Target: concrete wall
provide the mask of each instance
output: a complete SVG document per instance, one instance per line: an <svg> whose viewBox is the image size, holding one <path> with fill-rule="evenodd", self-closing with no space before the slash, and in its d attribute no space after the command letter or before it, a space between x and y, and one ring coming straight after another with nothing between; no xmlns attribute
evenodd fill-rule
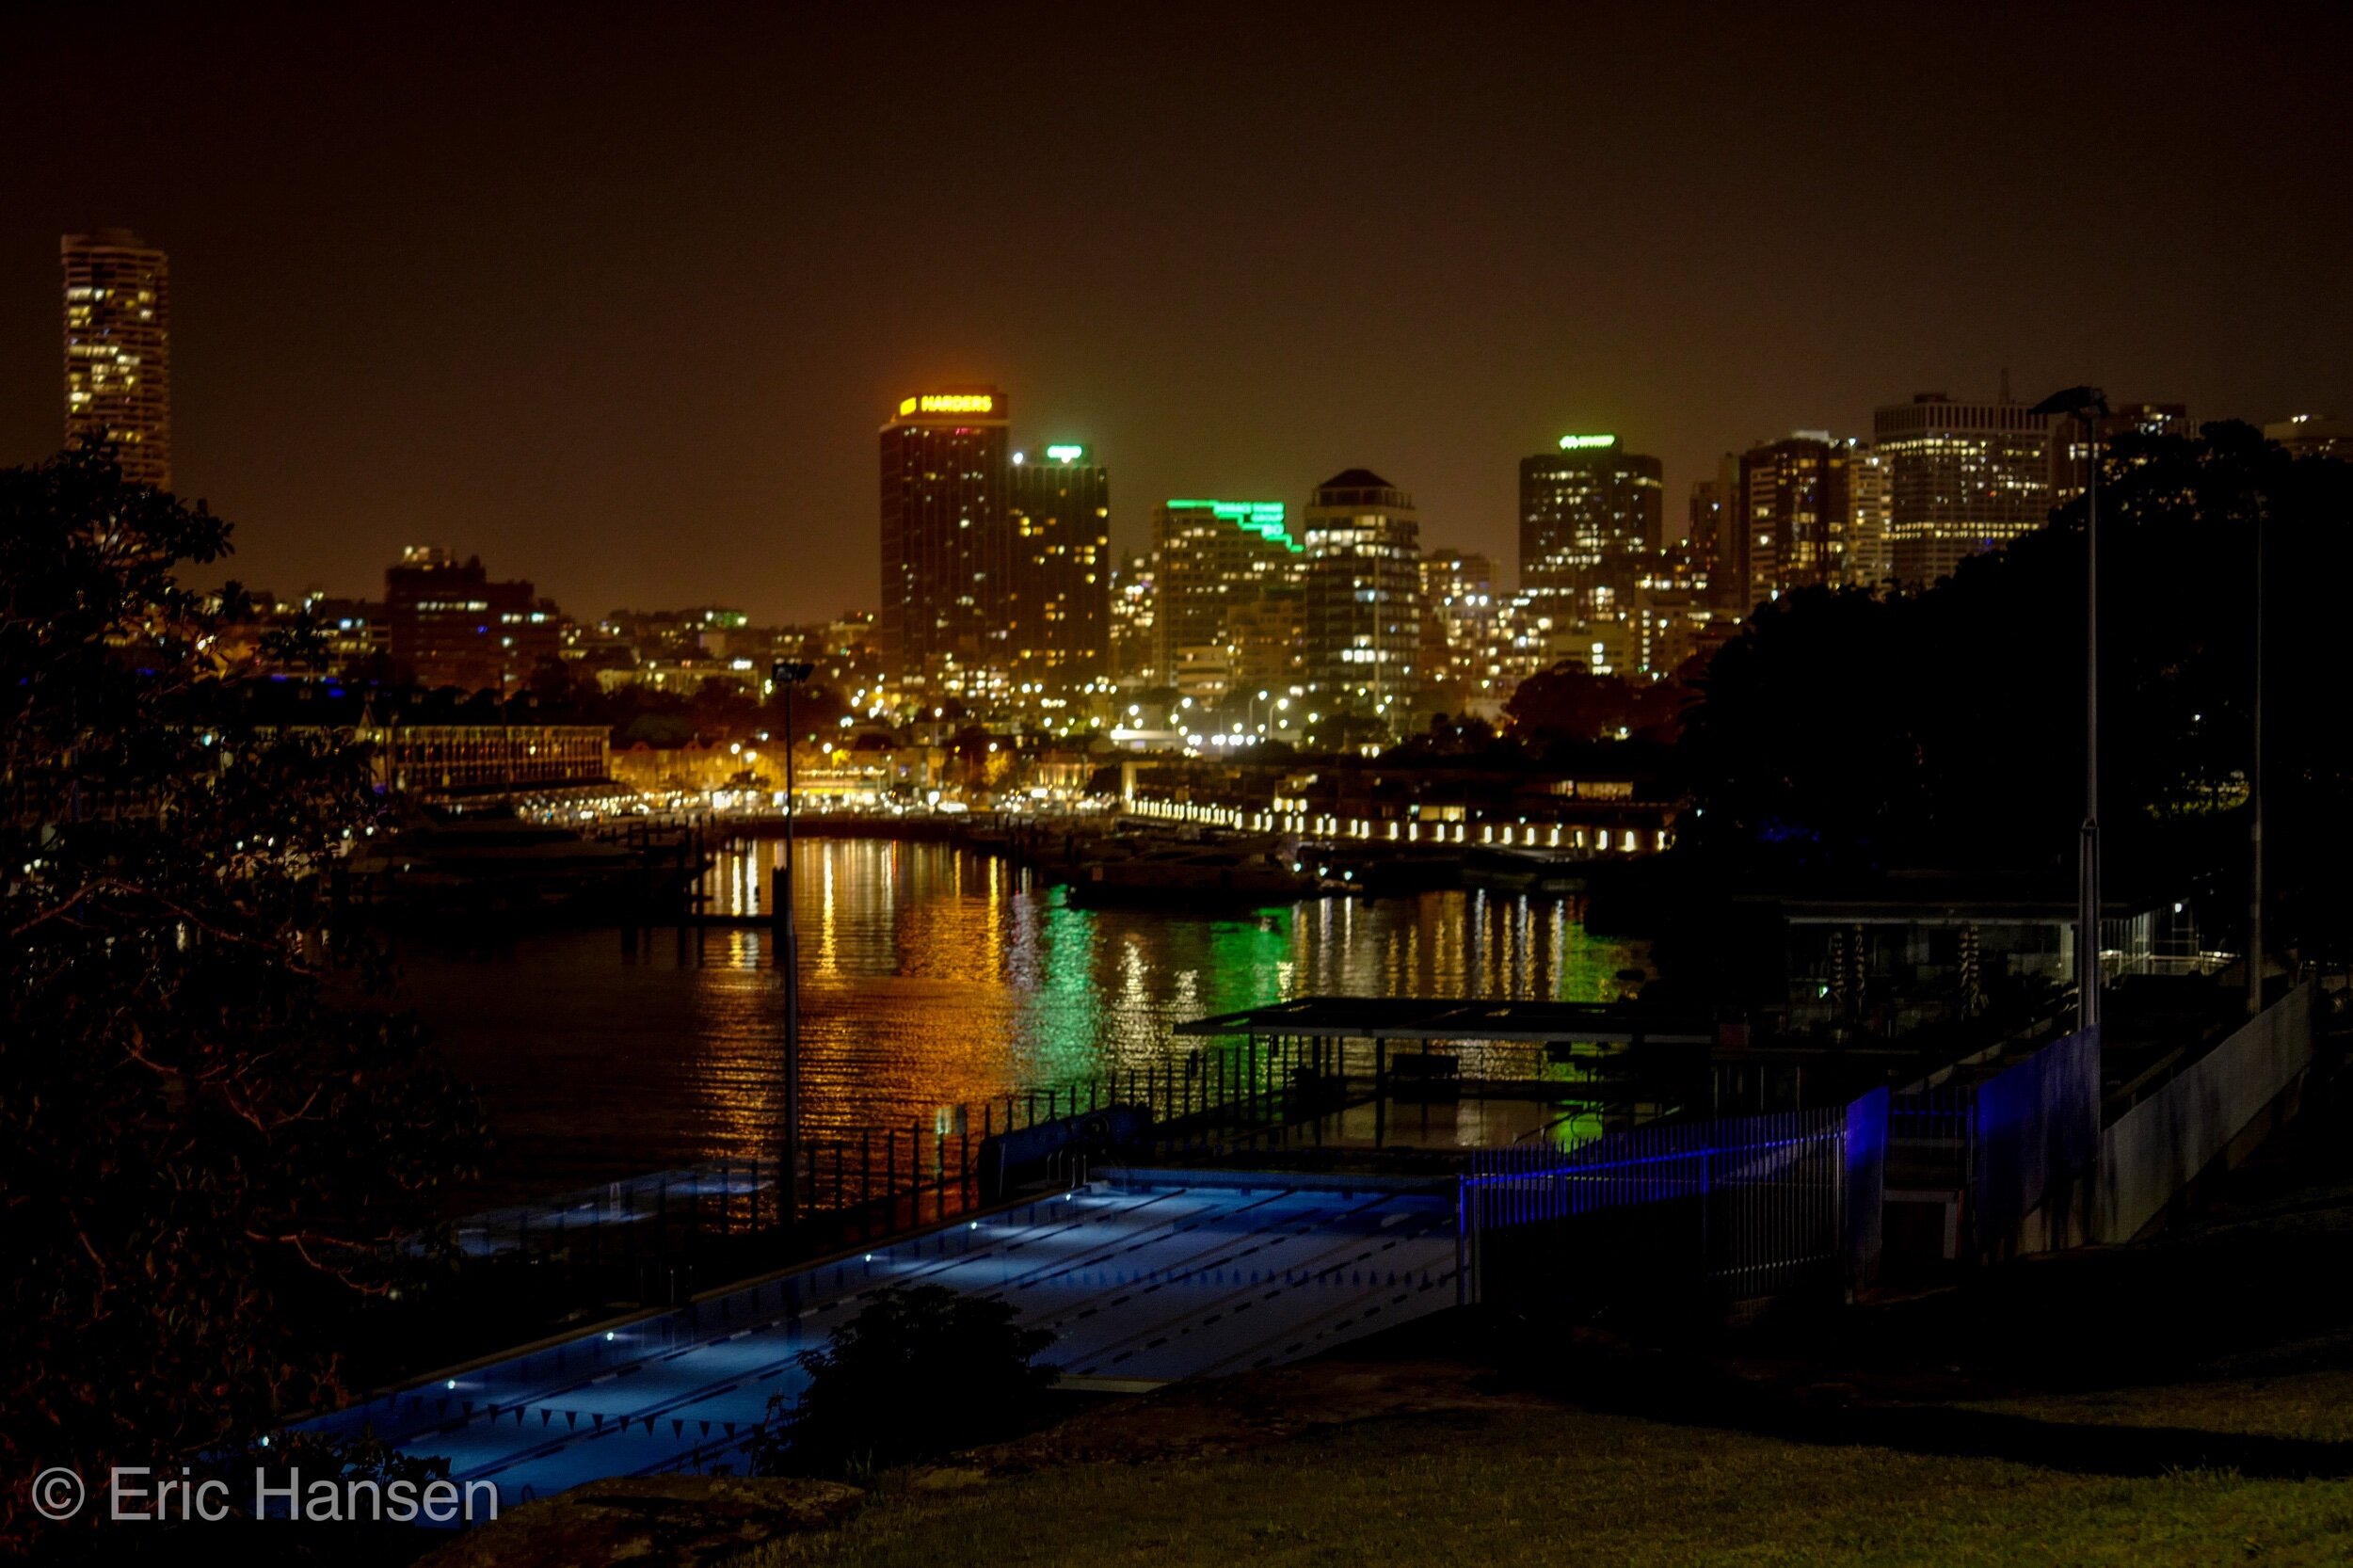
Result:
<svg viewBox="0 0 2353 1568"><path fill-rule="evenodd" d="M2094 1237L2105 1241L2127 1240L2146 1228L2260 1116L2297 1081L2312 1061L2314 1037L2314 988L2310 982L2297 987L2103 1131Z"/></svg>

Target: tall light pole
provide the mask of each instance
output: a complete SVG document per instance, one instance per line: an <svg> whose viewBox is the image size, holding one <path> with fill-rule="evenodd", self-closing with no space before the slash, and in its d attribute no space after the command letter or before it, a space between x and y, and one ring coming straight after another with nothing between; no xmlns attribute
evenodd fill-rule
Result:
<svg viewBox="0 0 2353 1568"><path fill-rule="evenodd" d="M773 898L780 940L779 967L783 975L785 1005L783 1155L778 1205L788 1228L798 1216L797 1184L800 1145L800 1061L797 926L794 907L795 811L794 753L796 745L792 702L794 687L809 679L813 666L807 663L777 661L771 665L771 684L784 696L786 778L782 869Z"/></svg>
<svg viewBox="0 0 2353 1568"><path fill-rule="evenodd" d="M2095 1036L2101 1023L2099 800L2099 639L2098 635L2099 577L2097 495L2101 464L2099 422L2109 413L2103 390L2082 385L2051 395L2030 410L2037 415L2076 418L2085 432L2087 488L2087 646L2085 702L2086 758L2085 812L2080 831L2076 975L2079 1032Z"/></svg>
<svg viewBox="0 0 2353 1568"><path fill-rule="evenodd" d="M2249 775L2250 803L2250 877L2248 953L2247 1011L2250 1017L2260 1014L2265 1006L2264 976L2265 940L2263 738L2265 655L2265 542L2266 508L2259 503L2255 516L2255 551L2252 741Z"/></svg>

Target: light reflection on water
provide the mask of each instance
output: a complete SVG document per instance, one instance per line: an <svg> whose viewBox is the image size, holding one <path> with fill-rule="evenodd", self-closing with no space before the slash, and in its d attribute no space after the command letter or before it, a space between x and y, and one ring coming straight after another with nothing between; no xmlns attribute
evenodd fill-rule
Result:
<svg viewBox="0 0 2353 1568"><path fill-rule="evenodd" d="M1564 899L1457 890L1369 903L1332 898L1239 918L1205 920L1152 910L1076 910L1013 865L943 845L828 840L801 843L794 884L803 955L804 1118L807 1136L819 1140L887 1125L931 1124L936 1108L1182 1057L1195 1043L1169 1035L1177 1021L1309 993L1609 1000L1621 993L1618 970L1646 964L1645 944L1589 936ZM782 1001L770 931L757 926L656 930L632 942L612 929L521 933L487 950L412 942L403 958L404 988L456 1066L485 1094L500 1145L492 1178L466 1201L500 1201L702 1159L774 1156L779 1128ZM771 840L730 847L710 875L715 909L757 911L782 846Z"/></svg>

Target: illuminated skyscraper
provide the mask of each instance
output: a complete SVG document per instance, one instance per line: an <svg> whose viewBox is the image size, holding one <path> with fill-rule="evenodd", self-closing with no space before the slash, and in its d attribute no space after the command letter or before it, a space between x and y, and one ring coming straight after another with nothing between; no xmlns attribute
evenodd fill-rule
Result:
<svg viewBox="0 0 2353 1568"><path fill-rule="evenodd" d="M1007 399L993 388L954 388L905 397L881 433L881 604L879 627L887 671L907 687L932 692L982 693L1002 681L1012 664L1011 547L1006 488L1009 463Z"/></svg>
<svg viewBox="0 0 2353 1568"><path fill-rule="evenodd" d="M1305 659L1309 689L1326 708L1380 717L1395 729L1406 720L1417 695L1421 622L1418 519L1412 496L1368 470L1352 468L1320 485L1305 517Z"/></svg>
<svg viewBox="0 0 2353 1568"><path fill-rule="evenodd" d="M1888 475L1887 546L1892 579L1906 588L1927 586L1950 574L1962 558L2000 548L2047 521L2053 496L2049 420L2006 399L1987 404L1957 404L1941 393L1921 393L1908 404L1879 408L1874 416L1874 450L1886 460Z"/></svg>
<svg viewBox="0 0 2353 1568"><path fill-rule="evenodd" d="M1016 680L1037 683L1057 696L1080 690L1109 674L1111 570L1108 472L1088 460L1087 449L1075 443L1046 446L1042 457L1016 453L1009 472L1013 673Z"/></svg>
<svg viewBox="0 0 2353 1568"><path fill-rule="evenodd" d="M169 489L172 483L168 262L165 252L146 246L127 230L105 230L61 238L66 444L103 440L116 446L122 473L135 482Z"/></svg>
<svg viewBox="0 0 2353 1568"><path fill-rule="evenodd" d="M1893 569L1889 552L1891 492L1888 456L1865 442L1855 441L1850 451L1848 473L1849 509L1847 584L1878 591L1887 585Z"/></svg>
<svg viewBox="0 0 2353 1568"><path fill-rule="evenodd" d="M1155 512L1153 569L1158 600L1154 627L1154 680L1174 685L1177 669L1189 657L1196 666L1211 661L1209 650L1221 650L1229 664L1234 663L1241 613L1271 598L1295 601L1304 583L1305 549L1289 531L1284 503L1184 499L1169 501ZM1253 625L1269 625L1268 616L1257 616Z"/></svg>
<svg viewBox="0 0 2353 1568"><path fill-rule="evenodd" d="M1558 627L1590 620L1622 618L1646 557L1660 542L1663 512L1662 471L1658 458L1627 453L1614 435L1563 436L1558 451L1527 457L1520 465L1520 587Z"/></svg>
<svg viewBox="0 0 2353 1568"><path fill-rule="evenodd" d="M1741 612L1799 587L1839 585L1846 580L1848 531L1851 506L1849 480L1850 447L1822 432L1800 431L1784 440L1753 446L1741 458L1741 520L1747 533L1749 575Z"/></svg>

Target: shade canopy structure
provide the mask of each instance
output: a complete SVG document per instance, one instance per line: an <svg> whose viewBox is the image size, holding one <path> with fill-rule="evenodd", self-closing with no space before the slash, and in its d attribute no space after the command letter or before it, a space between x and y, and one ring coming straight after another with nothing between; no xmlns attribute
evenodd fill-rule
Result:
<svg viewBox="0 0 2353 1568"><path fill-rule="evenodd" d="M1632 1003L1581 1003L1548 1000L1465 1000L1458 999L1311 997L1187 1021L1175 1027L1179 1035L1244 1035L1267 1037L1529 1043L1670 1044L1714 1046L1720 1033L1713 1016L1690 1012L1667 1012Z"/></svg>

